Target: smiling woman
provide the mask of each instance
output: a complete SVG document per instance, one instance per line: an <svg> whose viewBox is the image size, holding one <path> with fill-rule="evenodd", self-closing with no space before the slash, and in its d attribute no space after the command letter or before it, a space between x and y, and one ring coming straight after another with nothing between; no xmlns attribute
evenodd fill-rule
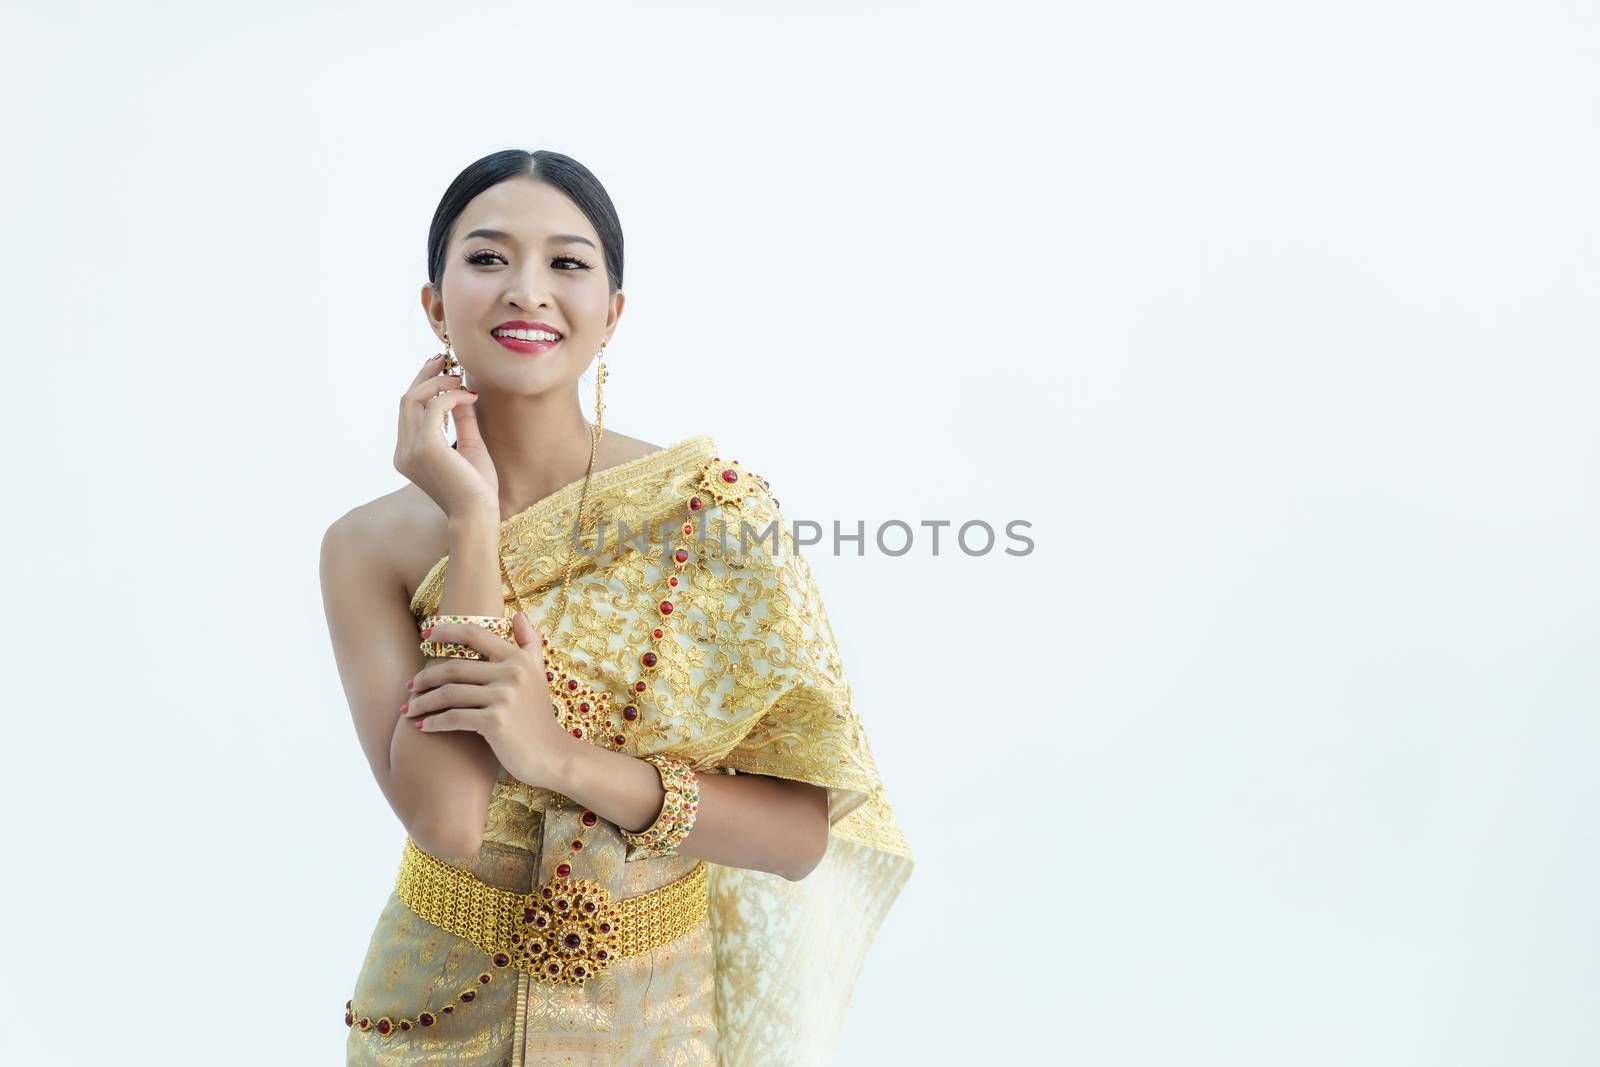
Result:
<svg viewBox="0 0 1600 1067"><path fill-rule="evenodd" d="M766 482L698 433L665 448L603 430L604 359L596 369L595 423L583 418L576 383L610 340L623 310L621 229L609 197L588 169L560 153L504 151L477 161L450 185L432 222L423 308L447 351L418 370L401 397L395 463L409 484L340 517L323 536L321 574L331 638L357 734L379 786L405 830L398 872L345 1009L348 1064L791 1064L824 1062L835 1041L863 955L911 871L912 857L886 800L819 593ZM667 533L664 544L601 542L619 524ZM747 544L739 529L777 523L778 541Z"/></svg>

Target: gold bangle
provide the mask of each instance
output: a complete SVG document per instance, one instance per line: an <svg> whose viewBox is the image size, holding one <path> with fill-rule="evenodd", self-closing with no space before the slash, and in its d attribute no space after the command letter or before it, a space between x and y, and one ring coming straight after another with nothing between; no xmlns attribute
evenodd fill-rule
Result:
<svg viewBox="0 0 1600 1067"><path fill-rule="evenodd" d="M441 623L465 623L477 625L516 645L510 616L500 617L483 615L441 614L426 615L419 623L419 631L425 631ZM482 655L468 644L457 642L442 642L425 640L419 643L419 649L427 656L482 660Z"/></svg>
<svg viewBox="0 0 1600 1067"><path fill-rule="evenodd" d="M675 854L676 847L692 830L699 802L698 777L690 764L680 759L660 754L653 754L643 758L656 768L665 791L661 809L655 821L645 829L636 833L619 828L622 836L628 843L655 855Z"/></svg>

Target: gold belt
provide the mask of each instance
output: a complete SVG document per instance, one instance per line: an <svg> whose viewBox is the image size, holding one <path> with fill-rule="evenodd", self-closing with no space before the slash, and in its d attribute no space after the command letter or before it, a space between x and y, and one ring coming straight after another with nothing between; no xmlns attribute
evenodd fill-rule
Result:
<svg viewBox="0 0 1600 1067"><path fill-rule="evenodd" d="M605 887L591 880L555 877L533 892L521 893L489 885L468 872L422 851L408 836L396 885L397 896L423 919L471 942L488 954L496 968L515 967L544 982L579 986L618 959L649 951L689 933L708 915L707 867L702 859L683 877L649 892L625 899L613 899Z"/></svg>

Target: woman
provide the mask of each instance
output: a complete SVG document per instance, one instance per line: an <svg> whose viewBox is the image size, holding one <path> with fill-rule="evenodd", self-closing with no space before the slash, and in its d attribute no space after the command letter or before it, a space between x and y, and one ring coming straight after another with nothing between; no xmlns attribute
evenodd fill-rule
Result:
<svg viewBox="0 0 1600 1067"><path fill-rule="evenodd" d="M811 1064L827 1059L868 944L911 871L911 856L885 798L810 570L786 531L770 486L699 433L665 448L603 429L604 350L624 309L622 235L611 200L587 168L560 153L505 150L473 163L448 188L431 225L423 307L447 350L420 368L401 400L395 465L411 484L342 515L323 537L321 574L332 643L360 741L380 787L407 832L399 871L346 1008L349 1064ZM594 426L582 417L577 380L598 354Z"/></svg>

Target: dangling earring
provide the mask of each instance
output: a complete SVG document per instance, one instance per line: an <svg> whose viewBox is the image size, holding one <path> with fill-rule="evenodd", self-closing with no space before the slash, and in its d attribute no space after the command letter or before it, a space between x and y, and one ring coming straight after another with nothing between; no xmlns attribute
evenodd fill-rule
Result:
<svg viewBox="0 0 1600 1067"><path fill-rule="evenodd" d="M604 360L605 342L597 355L598 362L596 374L595 411L596 416L594 438L597 442L602 431L603 419L603 386L608 373Z"/></svg>
<svg viewBox="0 0 1600 1067"><path fill-rule="evenodd" d="M447 375L458 372L461 366L454 354L448 334L448 331L444 331L443 337L445 344L444 358L441 373ZM448 441L450 422L450 415L448 409L444 414L441 430Z"/></svg>

